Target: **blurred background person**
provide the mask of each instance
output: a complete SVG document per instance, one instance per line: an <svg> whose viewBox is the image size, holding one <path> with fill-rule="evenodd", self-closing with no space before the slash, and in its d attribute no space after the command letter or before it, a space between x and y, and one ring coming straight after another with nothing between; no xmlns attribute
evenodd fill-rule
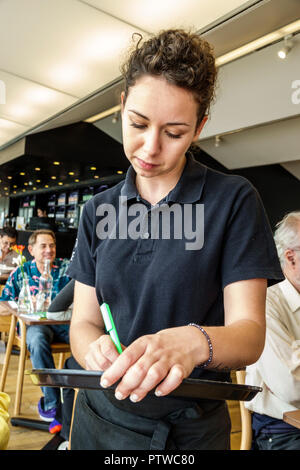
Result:
<svg viewBox="0 0 300 470"><path fill-rule="evenodd" d="M17 257L16 253L12 250L12 246L16 244L17 236L17 232L14 228L10 227L6 227L0 230L0 264L4 264L8 266L12 266L17 263L16 259Z"/></svg>

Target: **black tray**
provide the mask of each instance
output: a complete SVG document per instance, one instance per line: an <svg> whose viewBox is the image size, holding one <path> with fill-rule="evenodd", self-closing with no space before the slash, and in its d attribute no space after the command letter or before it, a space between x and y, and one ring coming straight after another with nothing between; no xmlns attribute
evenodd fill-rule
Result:
<svg viewBox="0 0 300 470"><path fill-rule="evenodd" d="M252 400L255 395L262 390L262 388L253 386L237 384L226 382L197 379L184 379L180 386L171 392L168 396L202 399L231 400L248 401ZM57 387L86 389L103 390L115 390L117 383L110 387L103 389L100 384L100 380L102 372L98 371L54 369L34 369L30 371L26 371L26 375L30 375L32 381L35 385ZM154 393L154 389L153 391L149 393Z"/></svg>

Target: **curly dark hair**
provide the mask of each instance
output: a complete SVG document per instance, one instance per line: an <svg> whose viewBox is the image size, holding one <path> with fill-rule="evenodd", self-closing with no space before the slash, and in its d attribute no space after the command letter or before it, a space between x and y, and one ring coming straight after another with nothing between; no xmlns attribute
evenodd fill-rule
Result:
<svg viewBox="0 0 300 470"><path fill-rule="evenodd" d="M129 51L129 57L121 67L121 72L125 80L124 99L125 104L130 88L135 84L138 79L144 75L162 76L170 83L176 85L192 92L198 105L197 127L206 113L208 113L214 94L217 72L212 46L197 34L180 29L171 29L160 32L144 42L141 35L136 32L133 36L139 37L138 42L134 44L134 49Z"/></svg>

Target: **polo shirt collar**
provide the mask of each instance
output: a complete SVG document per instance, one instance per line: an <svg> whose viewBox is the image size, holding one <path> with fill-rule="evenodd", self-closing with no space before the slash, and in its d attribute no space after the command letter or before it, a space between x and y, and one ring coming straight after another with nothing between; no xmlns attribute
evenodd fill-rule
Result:
<svg viewBox="0 0 300 470"><path fill-rule="evenodd" d="M187 161L185 167L177 184L169 193L164 200L166 202L191 203L199 201L201 197L205 182L207 170L205 166L195 160L192 154L188 153L186 156ZM124 184L121 190L121 196L126 197L127 201L133 199L139 200L139 195L135 183L135 177L136 173L131 165L127 172Z"/></svg>
<svg viewBox="0 0 300 470"><path fill-rule="evenodd" d="M285 298L285 299L289 306L290 310L294 313L299 309L300 309L300 294L290 282L288 279L286 279L280 283L279 282L279 286Z"/></svg>

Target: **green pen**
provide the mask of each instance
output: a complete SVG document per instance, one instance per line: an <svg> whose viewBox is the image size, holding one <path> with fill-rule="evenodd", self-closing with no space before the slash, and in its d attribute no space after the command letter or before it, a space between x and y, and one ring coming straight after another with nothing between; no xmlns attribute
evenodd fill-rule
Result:
<svg viewBox="0 0 300 470"><path fill-rule="evenodd" d="M103 303L100 307L100 308L105 326L105 327L111 338L116 347L117 351L118 351L120 355L122 353L122 349L117 332L113 319L109 306L107 303Z"/></svg>

